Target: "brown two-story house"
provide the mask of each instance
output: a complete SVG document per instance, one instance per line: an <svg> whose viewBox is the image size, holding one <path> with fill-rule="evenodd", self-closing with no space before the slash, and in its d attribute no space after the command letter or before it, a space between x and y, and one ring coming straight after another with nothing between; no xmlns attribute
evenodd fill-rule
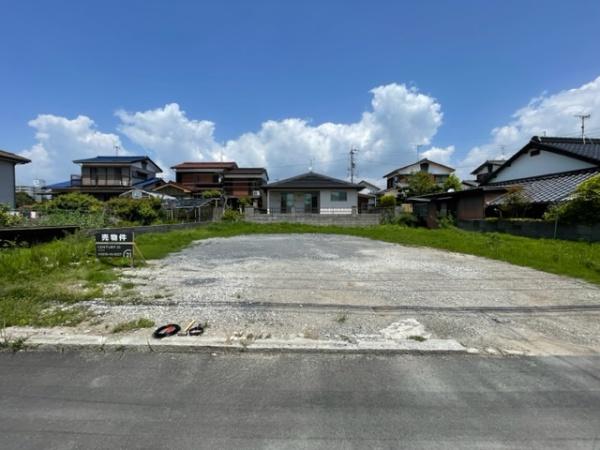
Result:
<svg viewBox="0 0 600 450"><path fill-rule="evenodd" d="M234 162L185 162L171 167L175 172L175 183L182 188L188 190L192 196L201 196L204 191L211 190L219 190L228 198L236 201L242 198L250 198L255 206L260 206L261 188L268 180L267 170L263 168L241 168Z"/></svg>
<svg viewBox="0 0 600 450"><path fill-rule="evenodd" d="M106 200L134 188L149 190L165 182L155 176L163 170L147 156L98 156L93 158L72 161L81 166L81 173L77 175L72 175L69 181L48 186L52 195L58 195L70 192L79 192L89 194L102 200Z"/></svg>

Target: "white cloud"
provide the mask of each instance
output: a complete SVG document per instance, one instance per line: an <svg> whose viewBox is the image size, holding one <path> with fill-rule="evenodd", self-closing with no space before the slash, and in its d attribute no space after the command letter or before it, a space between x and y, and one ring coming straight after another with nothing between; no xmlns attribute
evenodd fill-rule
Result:
<svg viewBox="0 0 600 450"><path fill-rule="evenodd" d="M188 161L219 160L219 149L214 137L215 126L213 122L202 120L201 121L188 119L185 112L181 110L178 104L172 103L159 108L142 112L129 113L121 109L115 113L121 122L116 128L131 140L153 155L159 165L165 171L164 176L169 175L169 167L179 162Z"/></svg>
<svg viewBox="0 0 600 450"><path fill-rule="evenodd" d="M235 160L239 164L249 166L264 166L268 168L272 179L285 177L307 170L312 159L314 170L345 178L348 153L351 147L360 148L359 165L361 176L378 178L387 169L404 164L412 159L417 144L429 144L442 122L441 108L435 99L403 84L390 84L372 89L371 110L363 113L359 121L347 124L326 122L316 126L301 118L289 118L278 121L266 120L257 131L246 133L221 145L215 138L215 124L208 121L190 119L175 103L153 110L131 113L119 110L116 114L122 122L117 128L133 142L148 150L166 167L185 160L218 160L222 153L224 160ZM381 161L387 162L387 166L382 168Z"/></svg>
<svg viewBox="0 0 600 450"><path fill-rule="evenodd" d="M600 76L594 80L577 88L562 91L552 95L544 94L531 100L528 105L516 111L513 115L513 120L507 124L493 129L489 143L472 148L459 164L461 175L468 176L468 172L476 167L485 160L500 157L502 153L502 146L505 146L505 155L510 156L527 143L532 136L537 135L575 137L580 135L579 127L581 122L574 115L581 114L591 114L591 118L586 123L586 135L594 137L600 135Z"/></svg>
<svg viewBox="0 0 600 450"><path fill-rule="evenodd" d="M372 88L371 109L362 113L359 120L353 123L325 123L314 125L303 119L266 120L257 131L248 132L221 145L215 137L215 124L209 121L192 119L174 102L163 107L140 112L118 110L115 114L120 121L117 130L142 149L157 162L165 171L165 176L170 177L169 166L184 161L236 160L242 166L266 166L272 179L293 175L307 170L312 159L314 170L345 178L347 170L348 152L352 147L359 148L358 163L361 178L380 179L381 173L414 160L416 145L428 145L442 123L441 106L435 99L403 84L393 84ZM72 119L50 115L41 115L29 123L36 131L37 144L22 153L33 160L26 170L19 172L19 178L28 184L33 177L42 177L51 182L66 179L76 168L70 164L70 160L102 154L113 154L115 144L123 147L117 134L99 132L90 118L83 116ZM449 156L454 150L444 149Z"/></svg>
<svg viewBox="0 0 600 450"><path fill-rule="evenodd" d="M419 158L426 158L442 164L448 165L452 165L451 159L455 151L455 146L451 145L445 148L433 147L419 154Z"/></svg>
<svg viewBox="0 0 600 450"><path fill-rule="evenodd" d="M85 116L79 116L73 120L48 114L44 114L29 122L29 126L36 130L35 137L37 141L31 148L21 152L21 155L32 160L32 163L18 167L17 171L18 183L31 184L33 179L40 178L50 183L68 179L71 173L79 173L79 168L73 164L71 160L105 154L114 154L115 144L122 148L121 155L126 153L118 135L107 133L96 131L94 121Z"/></svg>

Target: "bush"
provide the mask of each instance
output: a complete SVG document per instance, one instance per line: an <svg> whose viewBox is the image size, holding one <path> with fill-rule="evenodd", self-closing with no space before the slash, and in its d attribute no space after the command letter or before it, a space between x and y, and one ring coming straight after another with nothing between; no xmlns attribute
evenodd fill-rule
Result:
<svg viewBox="0 0 600 450"><path fill-rule="evenodd" d="M60 195L47 202L43 203L41 209L49 213L60 211L73 211L91 213L98 213L102 212L104 205L101 201L90 195L74 192L69 194Z"/></svg>
<svg viewBox="0 0 600 450"><path fill-rule="evenodd" d="M396 198L394 195L390 194L385 194L387 195L382 196L379 201L379 206L383 208L390 208L395 207L397 203Z"/></svg>
<svg viewBox="0 0 600 450"><path fill-rule="evenodd" d="M394 224L402 226L415 227L419 225L419 220L415 215L411 213L407 213L403 212L398 215L394 218L393 223Z"/></svg>
<svg viewBox="0 0 600 450"><path fill-rule="evenodd" d="M452 228L456 226L456 221L452 214L448 214L446 215L440 215L438 218L438 224L439 228Z"/></svg>
<svg viewBox="0 0 600 450"><path fill-rule="evenodd" d="M397 215L393 212L390 211L389 214L387 211L382 214L381 220L381 224L394 225L405 226L410 227L414 227L419 225L419 220L414 214L410 213L403 212Z"/></svg>
<svg viewBox="0 0 600 450"><path fill-rule="evenodd" d="M161 200L157 198L148 198L136 199L120 197L116 197L109 200L106 204L107 213L123 221L145 225L149 225L158 220L161 216L161 209L162 207Z"/></svg>
<svg viewBox="0 0 600 450"><path fill-rule="evenodd" d="M85 228L100 228L106 226L106 217L103 211L96 213L91 213L75 211L57 211L44 214L37 219L32 220L32 223L39 225L51 226L76 225Z"/></svg>
<svg viewBox="0 0 600 450"><path fill-rule="evenodd" d="M206 199L209 198L219 198L222 196L222 192L218 190L207 190L203 192L202 193L202 197Z"/></svg>
<svg viewBox="0 0 600 450"><path fill-rule="evenodd" d="M250 197L246 196L239 198L239 204L244 208L247 206L251 206L252 204L252 200Z"/></svg>
<svg viewBox="0 0 600 450"><path fill-rule="evenodd" d="M513 186L508 188L508 191L499 208L502 213L502 217L511 218L525 217L531 205L527 198L523 193L523 188L520 186Z"/></svg>
<svg viewBox="0 0 600 450"><path fill-rule="evenodd" d="M0 226L4 227L7 226L13 226L18 225L21 221L21 217L17 215L9 214L10 208L4 204L0 204Z"/></svg>
<svg viewBox="0 0 600 450"><path fill-rule="evenodd" d="M25 192L17 192L15 196L16 203L16 207L19 208L30 205L34 204L35 202L34 198Z"/></svg>
<svg viewBox="0 0 600 450"><path fill-rule="evenodd" d="M544 215L544 220L559 220L565 223L577 223L594 224L600 222L600 175L596 175L579 185L575 192L574 199L556 205L550 208Z"/></svg>
<svg viewBox="0 0 600 450"><path fill-rule="evenodd" d="M240 212L232 209L226 209L223 214L222 219L223 221L228 222L238 222L242 221L243 216Z"/></svg>
<svg viewBox="0 0 600 450"><path fill-rule="evenodd" d="M443 189L446 193L447 192L451 189L456 192L461 191L462 189L462 184L460 180L456 175L452 173L449 176L446 180L443 185Z"/></svg>

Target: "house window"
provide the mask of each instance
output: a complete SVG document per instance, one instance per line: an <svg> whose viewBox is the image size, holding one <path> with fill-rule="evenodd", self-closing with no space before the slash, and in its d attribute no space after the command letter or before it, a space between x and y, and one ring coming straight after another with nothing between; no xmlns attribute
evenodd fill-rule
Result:
<svg viewBox="0 0 600 450"><path fill-rule="evenodd" d="M331 192L331 196L330 198L332 202L343 202L347 201L347 192L343 191L334 191L336 192Z"/></svg>
<svg viewBox="0 0 600 450"><path fill-rule="evenodd" d="M420 164L420 170L423 172L428 172L429 168L429 163L425 162Z"/></svg>

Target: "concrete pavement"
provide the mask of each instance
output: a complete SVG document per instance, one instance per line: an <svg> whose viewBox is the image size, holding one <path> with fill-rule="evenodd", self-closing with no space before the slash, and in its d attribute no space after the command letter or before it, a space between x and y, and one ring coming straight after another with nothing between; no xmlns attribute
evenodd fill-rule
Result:
<svg viewBox="0 0 600 450"><path fill-rule="evenodd" d="M93 353L20 352L0 354L0 445L1 449L99 449L208 448L212 449L305 448L483 448L600 449L600 357L490 357L459 355L377 357L373 356L305 355Z"/></svg>

